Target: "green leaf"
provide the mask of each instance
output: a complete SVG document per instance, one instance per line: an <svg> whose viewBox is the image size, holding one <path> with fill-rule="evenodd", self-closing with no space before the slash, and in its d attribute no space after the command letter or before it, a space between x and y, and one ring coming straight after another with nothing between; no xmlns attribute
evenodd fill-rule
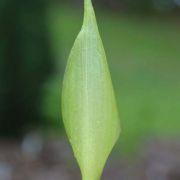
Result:
<svg viewBox="0 0 180 180"><path fill-rule="evenodd" d="M91 0L85 0L85 9L83 26L77 38L71 51L66 70L63 83L62 98L62 111L65 128L75 156L80 167L83 180L99 180L101 176L105 163L119 135L120 130L119 119L115 98L110 75L102 42L99 33L94 12L92 5Z"/></svg>

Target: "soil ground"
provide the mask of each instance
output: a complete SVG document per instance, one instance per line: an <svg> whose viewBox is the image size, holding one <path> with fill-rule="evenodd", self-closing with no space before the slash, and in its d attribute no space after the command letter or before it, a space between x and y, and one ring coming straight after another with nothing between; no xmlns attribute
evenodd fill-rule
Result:
<svg viewBox="0 0 180 180"><path fill-rule="evenodd" d="M0 140L0 180L81 180L80 173L78 167L73 158L70 146L65 140L49 139L44 140L41 136L33 134L26 136L22 142L19 142L15 140L5 140L7 139ZM111 155L111 158L109 159L103 174L103 180L175 180L180 180L180 142L177 140L152 140L142 146L141 153L135 158L130 160L129 158L121 155Z"/></svg>

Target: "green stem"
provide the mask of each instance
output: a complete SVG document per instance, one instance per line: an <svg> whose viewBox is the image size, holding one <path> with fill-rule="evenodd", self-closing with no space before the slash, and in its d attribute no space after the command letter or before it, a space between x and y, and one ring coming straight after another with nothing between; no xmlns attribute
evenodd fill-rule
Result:
<svg viewBox="0 0 180 180"><path fill-rule="evenodd" d="M84 0L84 5L85 15L89 15L89 12L92 8L92 1L90 0Z"/></svg>
<svg viewBox="0 0 180 180"><path fill-rule="evenodd" d="M95 14L94 11L93 7L92 2L91 0L84 0L84 24L89 24L91 22L96 22Z"/></svg>
<svg viewBox="0 0 180 180"><path fill-rule="evenodd" d="M90 175L88 174L84 175L82 175L82 180L100 180L101 179L100 176L95 175L91 174Z"/></svg>

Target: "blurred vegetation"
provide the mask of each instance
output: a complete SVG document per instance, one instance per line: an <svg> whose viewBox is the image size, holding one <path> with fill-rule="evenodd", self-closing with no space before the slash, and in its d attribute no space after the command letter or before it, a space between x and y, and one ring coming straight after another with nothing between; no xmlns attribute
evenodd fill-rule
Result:
<svg viewBox="0 0 180 180"><path fill-rule="evenodd" d="M98 5L100 5L98 6L111 11L126 12L133 12L147 14L151 14L157 12L175 12L179 11L180 4L180 0L94 0L93 2L96 6ZM75 0L77 1L71 0L61 0L60 3L66 3L78 5L81 4L81 5L83 4L83 0ZM59 2L58 0L57 2Z"/></svg>
<svg viewBox="0 0 180 180"><path fill-rule="evenodd" d="M39 0L27 0L23 1L15 0L1 1L0 32L1 37L0 48L1 56L0 61L1 65L0 94L0 134L4 136L20 136L30 128L35 127L41 123L42 123L42 115L39 110L41 96L42 86L44 82L52 71L52 67L53 67L48 34L46 23L46 9L48 5L45 1Z"/></svg>
<svg viewBox="0 0 180 180"><path fill-rule="evenodd" d="M179 17L175 16L148 16L144 17L136 15L118 14L111 14L107 12L97 11L97 17L102 37L105 47L119 106L122 126L122 133L119 142L121 148L128 152L134 149L137 145L137 141L142 140L145 138L155 136L175 136L179 135L180 117L180 98L179 94L180 88L180 55L179 51L180 43L180 35ZM66 6L59 11L58 7L52 9L50 16L52 40L54 43L54 52L57 57L61 56L61 63L61 67L65 67L68 55L77 34L81 26L82 20L82 11L74 10ZM47 95L47 102L50 102L48 97L52 99L59 99L59 81L54 81L49 87L49 95ZM59 110L53 100L52 105L44 103L45 110L52 119L56 118L54 112ZM59 44L64 44L61 48L62 52L61 55L59 54ZM62 76L57 75L57 79Z"/></svg>
<svg viewBox="0 0 180 180"><path fill-rule="evenodd" d="M120 1L116 0L93 0L94 4L99 5L99 9L97 12L98 21L108 58L110 69L112 76L121 114L122 128L122 132L119 144L127 151L135 147L137 141L149 136L170 136L179 135L180 117L180 98L179 94L180 88L180 55L179 51L180 43L180 33L179 18L176 14L179 10L178 6L179 0L149 0L145 1L141 0L124 0ZM80 3L82 6L82 0L73 1L57 0L50 1L40 0L1 0L0 3L0 107L0 136L20 136L32 129L43 128L52 133L58 133L62 132L62 124L60 120L60 93L62 79L67 58L75 38L80 29L82 21L82 8L80 8ZM152 12L147 16L141 13ZM69 5L74 3L75 7Z"/></svg>

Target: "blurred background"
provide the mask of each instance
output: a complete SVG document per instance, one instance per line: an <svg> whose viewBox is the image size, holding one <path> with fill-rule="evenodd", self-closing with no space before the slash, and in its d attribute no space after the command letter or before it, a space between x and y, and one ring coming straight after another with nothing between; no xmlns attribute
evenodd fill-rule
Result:
<svg viewBox="0 0 180 180"><path fill-rule="evenodd" d="M103 179L124 180L180 180L180 49L180 0L93 0L100 30L106 51L120 113L122 128L121 136L109 159L103 175ZM63 180L80 179L80 174L77 164L73 158L71 149L67 141L62 123L60 102L62 79L70 50L82 24L83 14L83 0L0 0L0 7L0 180Z"/></svg>

